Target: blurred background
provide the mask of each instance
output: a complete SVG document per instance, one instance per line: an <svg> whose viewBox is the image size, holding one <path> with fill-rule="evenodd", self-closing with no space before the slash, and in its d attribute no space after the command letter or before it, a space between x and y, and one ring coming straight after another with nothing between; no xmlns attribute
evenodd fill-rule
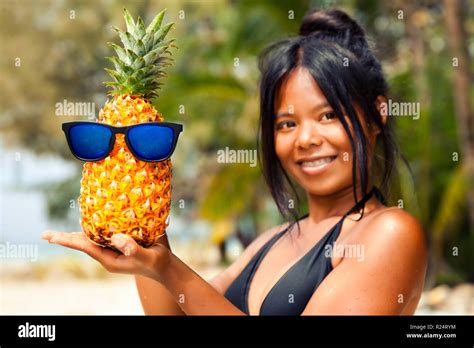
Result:
<svg viewBox="0 0 474 348"><path fill-rule="evenodd" d="M0 314L142 314L132 276L111 275L98 264L77 252L50 245L40 239L41 232L48 228L66 231L80 231L78 203L82 164L71 156L61 129L61 124L78 118L55 115L56 105L64 101L94 103L96 116L106 99L106 90L102 82L109 80L103 69L109 66L104 57L113 54L105 42L119 42L111 26L124 27L122 12L124 5L135 17L141 15L147 24L163 7L168 9L165 20L176 23L171 35L180 49L174 51L174 66L170 67L156 106L167 120L183 123L185 128L173 157L173 202L169 235L173 251L203 277L209 279L231 263L258 234L282 221L262 179L258 166L217 162L218 151L226 148L256 150L258 115L258 54L270 42L296 34L302 18L310 8L341 8L356 18L372 40L390 83L390 100L401 102L418 102L421 108L419 119L400 117L393 119L399 144L412 172L402 165L394 179L390 195L390 205L399 205L417 217L424 225L430 245L430 265L425 289L417 314L474 313L474 154L472 65L474 53L474 1L357 1L264 0L256 1L231 0L173 1L82 1L0 0L0 237Z"/></svg>

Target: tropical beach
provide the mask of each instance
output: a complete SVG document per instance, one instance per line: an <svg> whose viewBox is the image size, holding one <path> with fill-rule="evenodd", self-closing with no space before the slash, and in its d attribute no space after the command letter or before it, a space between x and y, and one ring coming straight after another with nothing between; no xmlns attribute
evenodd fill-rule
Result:
<svg viewBox="0 0 474 348"><path fill-rule="evenodd" d="M205 279L209 280L231 264L254 239L283 220L265 183L258 160L259 84L258 56L268 44L278 39L296 35L302 18L310 8L339 7L361 22L368 36L379 45L377 53L390 86L387 103L382 105L397 135L400 151L409 166L401 161L390 185L387 206L401 208L416 218L424 228L430 260L423 294L415 314L474 314L474 204L472 142L472 107L469 102L473 84L469 64L473 55L474 8L457 1L446 1L427 6L423 1L380 2L376 1L359 2L290 0L253 2L243 1L97 1L0 1L2 24L0 35L5 63L0 66L5 91L0 98L0 315L143 314L133 276L112 274L86 255L48 244L39 237L47 229L68 232L81 230L80 197L84 163L71 154L62 126L68 121L92 121L110 100L103 83L106 79L104 68L112 68L104 57L114 54L106 42L120 43L111 25L127 30L122 18L124 5L147 23L166 6L166 21L176 23L170 34L179 48L173 55L176 64L167 68L157 106L165 120L186 125L173 154L172 196L165 200L172 213L168 232L173 252ZM292 196L287 205L303 216L309 207ZM99 170L88 181L92 184L108 176ZM139 182L144 173L135 169L131 160L128 167ZM148 209L147 197L142 197L135 209ZM155 182L137 188L134 192L148 191ZM109 211L112 205L101 197L101 201ZM355 249L355 256L364 251ZM113 199L120 206L119 197Z"/></svg>

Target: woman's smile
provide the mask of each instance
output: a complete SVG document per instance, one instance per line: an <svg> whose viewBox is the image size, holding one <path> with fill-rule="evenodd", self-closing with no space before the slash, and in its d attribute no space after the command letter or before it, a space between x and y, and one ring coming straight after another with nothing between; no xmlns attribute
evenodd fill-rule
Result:
<svg viewBox="0 0 474 348"><path fill-rule="evenodd" d="M316 175L322 173L332 166L338 155L334 156L314 156L302 159L297 162L301 169L304 174L311 175Z"/></svg>

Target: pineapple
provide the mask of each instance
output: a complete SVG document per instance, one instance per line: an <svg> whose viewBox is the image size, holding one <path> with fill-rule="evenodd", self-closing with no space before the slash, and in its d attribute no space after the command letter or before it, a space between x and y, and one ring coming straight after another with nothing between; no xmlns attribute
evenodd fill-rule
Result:
<svg viewBox="0 0 474 348"><path fill-rule="evenodd" d="M127 147L123 134L117 134L114 148L108 157L96 162L86 162L83 167L79 201L81 216L81 225L87 237L95 244L106 247L111 247L111 235L118 233L129 234L137 243L145 247L152 246L167 228L171 196L171 163L169 159L153 163L140 161L134 157ZM125 126L139 123L163 121L163 116L151 105L151 98L157 97L160 84L159 79L166 75L162 69L171 64L170 51L174 40L164 40L173 23L162 25L165 10L159 13L146 29L141 17L135 23L129 12L124 8L124 16L127 28L126 33L114 27L123 43L123 47L110 43L118 56L106 58L114 64L115 69L105 69L111 76L114 81L105 83L111 88L109 94L111 98L99 112L98 122L118 126Z"/></svg>

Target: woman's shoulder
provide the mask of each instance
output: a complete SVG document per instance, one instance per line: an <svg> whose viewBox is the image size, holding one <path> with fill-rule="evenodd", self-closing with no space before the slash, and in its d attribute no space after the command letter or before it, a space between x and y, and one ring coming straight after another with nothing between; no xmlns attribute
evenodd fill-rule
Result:
<svg viewBox="0 0 474 348"><path fill-rule="evenodd" d="M381 228L388 231L394 231L400 233L405 233L411 231L415 233L423 233L423 228L419 221L413 216L409 213L403 209L398 207L386 207L384 206L376 211L368 223L369 228L374 228L376 229Z"/></svg>
<svg viewBox="0 0 474 348"><path fill-rule="evenodd" d="M406 253L412 253L420 255L425 255L426 251L426 240L424 230L421 224L416 218L406 211L397 207L383 207L373 214L364 227L363 238L367 245L376 248L382 248L388 251L392 249L397 252ZM403 249L398 248L403 245Z"/></svg>

